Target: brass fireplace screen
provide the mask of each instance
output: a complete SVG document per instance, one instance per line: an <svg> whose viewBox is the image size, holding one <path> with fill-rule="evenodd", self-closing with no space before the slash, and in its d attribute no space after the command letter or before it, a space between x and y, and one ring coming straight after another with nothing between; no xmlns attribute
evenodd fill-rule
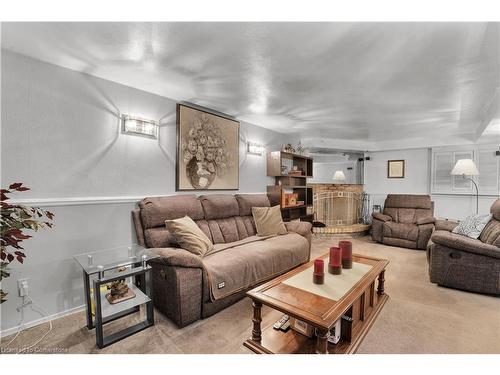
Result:
<svg viewBox="0 0 500 375"><path fill-rule="evenodd" d="M366 215L366 210L369 206L367 194L363 193L342 190L334 191L320 191L313 193L313 200L314 220L322 223L329 227L334 226L360 224L358 223L367 224L370 220L368 215Z"/></svg>

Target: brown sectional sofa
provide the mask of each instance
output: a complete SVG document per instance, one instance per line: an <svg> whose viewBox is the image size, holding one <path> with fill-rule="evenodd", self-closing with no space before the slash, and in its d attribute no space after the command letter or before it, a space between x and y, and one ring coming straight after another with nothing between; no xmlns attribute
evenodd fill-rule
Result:
<svg viewBox="0 0 500 375"><path fill-rule="evenodd" d="M306 222L293 222L285 223L288 233L284 235L266 238L256 236L255 226L251 212L252 207L270 206L267 194L215 194L201 196L191 195L183 195L164 197L152 197L143 199L132 213L138 244L152 249L161 256L150 263L153 268L153 300L156 307L179 326L183 327L195 321L209 316L232 304L245 296L246 291L259 284L309 261L311 245L311 224ZM189 215L214 244L214 250L208 255L202 258L180 248L165 226L165 220L178 218Z"/></svg>
<svg viewBox="0 0 500 375"><path fill-rule="evenodd" d="M469 291L489 294L500 295L500 198L491 206L492 219L486 226L477 240L465 236L452 233L453 228L459 223L451 221L445 221L437 220L436 229L427 248L427 257L429 265L429 273L431 282L444 286Z"/></svg>
<svg viewBox="0 0 500 375"><path fill-rule="evenodd" d="M383 213L373 213L372 228L372 240L390 245L416 249L425 249L433 231L435 220L433 216L434 212L434 205L429 195L411 195L389 194L385 201Z"/></svg>

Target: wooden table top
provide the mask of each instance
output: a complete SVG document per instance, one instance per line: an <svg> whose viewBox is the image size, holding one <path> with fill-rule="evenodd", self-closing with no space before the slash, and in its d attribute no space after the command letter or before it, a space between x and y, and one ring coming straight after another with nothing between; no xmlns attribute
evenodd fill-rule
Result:
<svg viewBox="0 0 500 375"><path fill-rule="evenodd" d="M318 327L322 327L330 330L334 324L366 289L370 284L374 283L379 274L390 264L388 260L375 258L357 254L353 254L353 261L359 263L373 266L345 295L337 301L314 294L307 291L290 286L282 283L287 279L306 269L314 265L314 260L284 274L270 281L247 292L247 296L254 300L258 301L265 305ZM320 257L322 259L329 257L329 252Z"/></svg>

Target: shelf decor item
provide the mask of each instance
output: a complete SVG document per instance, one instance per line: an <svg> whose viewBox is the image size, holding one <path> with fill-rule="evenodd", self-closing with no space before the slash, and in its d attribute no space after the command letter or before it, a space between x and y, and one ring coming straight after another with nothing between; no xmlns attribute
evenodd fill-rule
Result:
<svg viewBox="0 0 500 375"><path fill-rule="evenodd" d="M284 152L294 154L295 152L295 148L294 150L293 146L289 143L285 145L283 145L283 150Z"/></svg>
<svg viewBox="0 0 500 375"><path fill-rule="evenodd" d="M340 247L335 247L335 246L330 248L329 260L328 271L330 274L339 275L342 273L342 251Z"/></svg>
<svg viewBox="0 0 500 375"><path fill-rule="evenodd" d="M274 177L276 184L267 186L267 191L271 206L280 205L283 221L288 221L297 220L313 222L313 213L308 211L312 208L313 200L312 187L307 185L307 179L312 177L313 173L313 160L311 157L289 153L282 151L267 151L267 176ZM294 194L291 203L288 198L290 194Z"/></svg>
<svg viewBox="0 0 500 375"><path fill-rule="evenodd" d="M304 155L305 150L303 146L302 145L301 141L299 140L296 151L298 155Z"/></svg>
<svg viewBox="0 0 500 375"><path fill-rule="evenodd" d="M324 284L324 263L323 259L317 259L314 262L313 284Z"/></svg>
<svg viewBox="0 0 500 375"><path fill-rule="evenodd" d="M130 289L125 278L114 281L107 285L107 289L111 292L105 295L110 304L114 304L117 303L122 302L135 297L135 293ZM123 272L127 270L127 266L118 268L118 272Z"/></svg>
<svg viewBox="0 0 500 375"><path fill-rule="evenodd" d="M344 241L339 241L339 246L341 250L342 256L342 268L347 269L351 269L352 267L352 242L343 240Z"/></svg>
<svg viewBox="0 0 500 375"><path fill-rule="evenodd" d="M239 186L239 122L221 114L215 114L182 104L177 104L177 150L176 173L176 191L197 190L237 190Z"/></svg>
<svg viewBox="0 0 500 375"><path fill-rule="evenodd" d="M114 304L128 300L136 296L134 292L129 288L127 283L126 283L125 279L121 279L110 283L110 293L106 294L106 298L110 304Z"/></svg>

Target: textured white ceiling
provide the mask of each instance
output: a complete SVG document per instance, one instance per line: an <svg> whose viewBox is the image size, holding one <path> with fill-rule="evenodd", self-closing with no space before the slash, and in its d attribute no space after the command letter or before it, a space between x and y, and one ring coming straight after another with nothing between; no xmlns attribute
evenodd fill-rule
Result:
<svg viewBox="0 0 500 375"><path fill-rule="evenodd" d="M474 142L478 140L492 120L500 118L500 23L3 23L2 28L2 47L38 59L175 99L188 101L233 115L242 120L282 132L299 133L305 145L366 150L440 145Z"/></svg>

